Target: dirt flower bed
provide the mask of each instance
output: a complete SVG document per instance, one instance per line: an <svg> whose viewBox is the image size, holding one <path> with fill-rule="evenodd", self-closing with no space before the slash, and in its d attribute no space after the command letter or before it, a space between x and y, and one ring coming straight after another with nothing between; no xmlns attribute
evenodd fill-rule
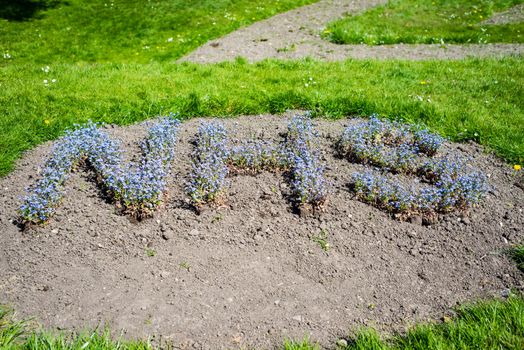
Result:
<svg viewBox="0 0 524 350"><path fill-rule="evenodd" d="M278 347L284 338L302 338L305 334L327 346L336 338L345 336L351 327L367 325L398 329L417 320L441 316L457 303L482 297L506 295L509 287L523 288L522 274L503 252L511 245L523 240L524 191L515 185L515 170L474 144L442 143L438 152L468 159L468 164L484 173L489 183L489 191L479 204L465 211L440 214L437 221L426 221L416 215L408 221L396 220L392 214L359 200L351 186L354 173L379 172L372 164L361 164L338 155L335 145L347 127L362 122L357 119L334 121L314 120L318 147L314 156L323 162L323 175L329 190L322 212L299 216L293 203L294 184L280 171L269 171L259 164L260 169L234 173L226 177L221 205L197 211L188 195L187 184L191 179L195 145L191 143L202 120L196 119L179 124L166 194L151 218L137 221L102 196L91 171L77 170L67 179L61 203L47 223L21 232L15 222L25 188L34 182L44 159L49 155L53 144L47 143L26 154L14 172L0 181L0 302L13 305L21 316L33 316L46 327L80 328L105 324L132 337L154 336L155 341L168 342L182 348ZM242 145L247 141L278 146L285 138L290 117L262 115L219 120L230 134L230 142ZM131 159L141 151L139 142L147 137L150 125L136 125L129 127L104 129L112 138L121 140L123 159ZM417 182L416 175L395 174L401 183ZM249 159L245 157L235 161L246 163Z"/></svg>

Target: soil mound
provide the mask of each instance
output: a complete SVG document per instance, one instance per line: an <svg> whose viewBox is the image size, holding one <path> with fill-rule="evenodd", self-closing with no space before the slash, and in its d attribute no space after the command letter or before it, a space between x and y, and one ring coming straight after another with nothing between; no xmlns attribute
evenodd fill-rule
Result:
<svg viewBox="0 0 524 350"><path fill-rule="evenodd" d="M465 214L449 214L430 226L394 220L389 214L356 200L348 185L353 172L364 167L336 157L332 146L350 120L330 121L315 119L321 140L321 150L327 165L326 176L333 186L326 211L320 216L301 217L294 213L288 199L289 187L282 175L264 172L256 176L241 175L230 178L226 206L197 213L189 208L184 188L190 165L191 141L201 120L195 119L183 123L180 129L167 204L154 218L135 223L117 213L114 205L102 199L90 173L79 171L70 178L63 203L49 224L22 233L13 222L25 188L32 183L52 144L47 143L27 153L14 172L0 180L0 302L13 305L22 317L33 316L46 327L76 328L110 325L115 331L124 330L127 337L153 337L182 348L216 349L246 347L277 348L284 338L301 338L306 335L325 346L348 334L350 328L365 324L397 329L418 320L441 316L457 303L479 298L504 294L508 287L523 287L522 275L504 253L510 244L524 240L524 191L515 185L513 169L475 144L445 144L443 152L471 157L471 164L488 174L493 189L482 203ZM256 138L279 142L289 120L280 116L260 115L222 120L232 138ZM131 152L137 152L136 142L146 135L144 124L124 128L108 127L108 133L121 139ZM328 251L321 248L324 241L330 244Z"/></svg>

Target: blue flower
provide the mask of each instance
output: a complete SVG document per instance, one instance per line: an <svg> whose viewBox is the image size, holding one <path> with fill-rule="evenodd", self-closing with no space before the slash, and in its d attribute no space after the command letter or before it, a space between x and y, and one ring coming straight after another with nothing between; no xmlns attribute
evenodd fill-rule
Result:
<svg viewBox="0 0 524 350"><path fill-rule="evenodd" d="M221 199L224 192L225 179L228 173L227 161L229 153L227 146L228 141L227 132L223 125L217 122L200 123L195 142L195 147L192 156L192 161L191 170L188 181L186 185L186 190L195 206L201 206L207 203L216 202Z"/></svg>
<svg viewBox="0 0 524 350"><path fill-rule="evenodd" d="M66 131L64 136L55 143L50 156L45 164L40 178L30 189L19 210L22 220L28 223L42 223L48 220L55 212L65 192L64 185L73 169L83 163L89 165L96 172L99 183L125 210L139 217L149 215L161 199L161 195L165 190L166 178L169 173L171 162L173 158L176 133L179 122L173 114L159 119L157 123L150 128L148 138L141 144L142 158L138 164L123 165L120 143L112 139L104 132L99 129L97 124L90 121L84 126L75 125L75 129Z"/></svg>
<svg viewBox="0 0 524 350"><path fill-rule="evenodd" d="M285 167L285 161L282 150L271 143L267 141L251 141L243 141L237 146L232 147L229 153L228 162L233 171L241 171L255 174L265 170L274 171Z"/></svg>
<svg viewBox="0 0 524 350"><path fill-rule="evenodd" d="M381 167L394 172L399 172L410 173L416 171L415 162L419 155L424 154L431 156L435 154L443 143L444 139L438 135L430 133L426 130L420 130L411 132L412 126L378 119L376 115L372 115L369 120L348 126L344 131L337 143L337 149L341 155L350 159L366 164L370 164Z"/></svg>
<svg viewBox="0 0 524 350"><path fill-rule="evenodd" d="M447 157L431 161L426 164L427 169L431 169L431 179L433 186L419 190L412 188L406 189L395 181L389 179L382 175L374 175L370 172L353 174L352 184L357 197L364 201L393 213L406 213L410 214L419 213L429 215L433 213L444 213L456 210L463 210L472 205L478 204L489 190L489 186L485 175L467 168L464 161L454 157Z"/></svg>
<svg viewBox="0 0 524 350"><path fill-rule="evenodd" d="M320 159L319 148L316 142L317 133L314 129L309 114L299 115L292 118L288 125L288 131L286 137L285 150L286 166L290 169L291 187L294 200L298 206L309 205L317 208L322 206L325 202L327 197L327 183L324 176L325 167Z"/></svg>

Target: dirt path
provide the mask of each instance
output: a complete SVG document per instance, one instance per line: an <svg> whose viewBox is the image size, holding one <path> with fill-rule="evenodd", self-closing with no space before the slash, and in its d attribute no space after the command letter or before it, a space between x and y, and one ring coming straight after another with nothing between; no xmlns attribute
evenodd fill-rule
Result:
<svg viewBox="0 0 524 350"><path fill-rule="evenodd" d="M342 16L346 13L356 13L387 2L387 0L322 0L317 3L287 12L238 30L222 38L210 42L206 44L179 60L201 63L214 63L234 59L239 56L246 58L250 63L268 58L293 59L308 57L330 61L343 60L349 58L410 59L414 60L431 59L461 59L469 56L482 57L498 57L508 55L524 55L524 45L520 44L457 45L396 45L378 46L356 45L337 45L321 39L320 33L327 23Z"/></svg>
<svg viewBox="0 0 524 350"><path fill-rule="evenodd" d="M454 304L504 294L512 287L524 289L523 276L502 252L524 238L524 191L514 184L514 175L508 166L476 145L446 143L443 151L470 157L472 165L490 175L490 183L494 188L483 203L464 216L448 215L432 226L396 221L382 211L354 199L348 185L352 172L363 170L362 166L336 157L331 146L346 125L357 120L317 121L322 150L327 166L326 174L332 191L326 211L321 217L302 218L292 212L288 199L289 188L281 175L262 173L257 176L236 176L229 179L227 207L198 214L187 208L184 185L189 169L190 144L200 120L194 119L183 123L179 135L167 206L152 219L135 224L115 212L114 205L104 202L88 172L79 171L68 181L67 194L55 217L48 225L29 232L20 232L12 222L25 187L32 183L39 166L50 150L51 143L44 144L27 153L13 172L0 181L0 302L13 305L21 317L33 317L45 326L65 329L108 324L117 333L125 329L127 337L152 337L173 343L177 349L234 349L243 348L278 349L285 338L301 339L306 334L326 347L361 324L399 330L416 320L443 317ZM231 118L222 121L232 135L241 139L254 137L281 143L287 117L266 115ZM146 132L142 125L109 129L112 135L121 139L130 151ZM326 232L330 248L326 253L312 238Z"/></svg>
<svg viewBox="0 0 524 350"><path fill-rule="evenodd" d="M494 14L492 17L482 22L481 24L491 24L500 25L505 24L516 23L524 21L524 3L510 8L508 10Z"/></svg>

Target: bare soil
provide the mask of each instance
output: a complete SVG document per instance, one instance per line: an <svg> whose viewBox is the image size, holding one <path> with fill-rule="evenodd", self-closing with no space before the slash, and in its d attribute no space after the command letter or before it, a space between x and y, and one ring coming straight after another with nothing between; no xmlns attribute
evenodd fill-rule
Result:
<svg viewBox="0 0 524 350"><path fill-rule="evenodd" d="M410 45L406 44L374 46L362 45L338 45L322 39L320 35L328 23L349 14L355 14L387 2L387 0L322 0L316 3L289 11L240 29L221 38L207 43L179 60L200 63L213 63L233 60L240 56L253 63L267 58L284 59L298 59L307 57L328 61L338 61L350 58L361 59L399 59L416 60L439 59L463 59L469 57L501 57L509 55L524 55L524 44L495 44L441 45L437 44L429 45Z"/></svg>
<svg viewBox="0 0 524 350"><path fill-rule="evenodd" d="M255 176L235 176L229 179L228 200L224 208L208 210L198 215L188 207L183 188L189 169L190 142L201 119L182 123L166 207L151 219L136 223L117 213L114 206L102 200L89 172L79 171L68 182L68 192L57 214L48 225L21 232L13 222L25 187L32 183L52 144L46 143L27 153L18 163L16 170L0 181L0 302L14 306L22 318L32 316L45 327L73 329L106 325L130 338L152 336L156 342L173 343L177 348L218 349L246 347L278 348L285 338L302 338L305 334L326 347L360 325L372 325L386 330L401 329L416 321L443 317L456 304L481 298L505 295L508 288L524 288L523 275L504 253L511 245L524 240L524 191L515 185L513 169L475 144L445 144L444 151L471 157L471 163L489 174L493 189L482 204L468 213L447 215L431 226L393 220L388 214L354 199L348 185L351 174L363 167L336 157L331 145L351 120L328 121L316 120L320 131L322 152L328 167L326 175L332 183L332 193L325 213L318 217L301 217L294 213L287 199L288 187L282 176L265 172ZM280 142L288 120L282 116L259 115L222 120L232 136L240 138L254 137ZM136 150L134 143L146 134L144 124L121 128L107 128L111 134L122 139L130 151ZM312 238L326 231L330 248L326 253Z"/></svg>

